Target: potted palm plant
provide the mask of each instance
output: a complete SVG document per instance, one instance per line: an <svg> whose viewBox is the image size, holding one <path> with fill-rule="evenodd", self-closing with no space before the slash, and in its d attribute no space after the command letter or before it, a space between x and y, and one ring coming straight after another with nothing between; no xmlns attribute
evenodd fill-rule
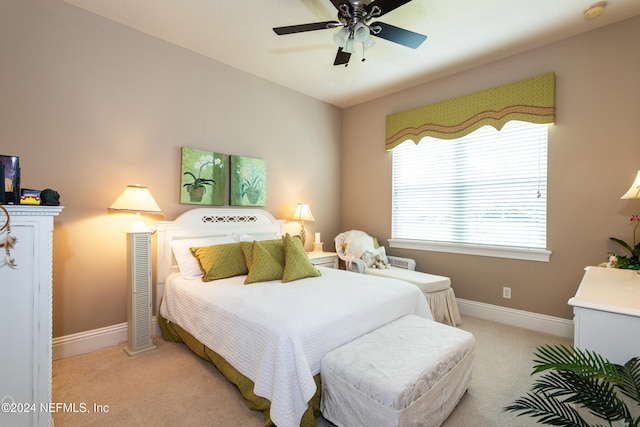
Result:
<svg viewBox="0 0 640 427"><path fill-rule="evenodd" d="M549 425L572 427L590 427L583 416L585 410L592 415L604 421L610 426L615 422L623 422L625 427L640 427L640 357L634 357L623 366L612 363L596 353L572 347L547 345L538 347L535 354L533 375L544 372L536 381L527 395L518 399L503 410L535 417L537 423ZM627 404L635 402L631 409Z"/></svg>

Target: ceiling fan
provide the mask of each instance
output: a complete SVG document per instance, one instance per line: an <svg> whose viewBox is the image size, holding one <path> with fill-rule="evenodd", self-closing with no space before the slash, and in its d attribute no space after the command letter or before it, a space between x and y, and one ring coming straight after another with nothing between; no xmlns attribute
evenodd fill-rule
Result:
<svg viewBox="0 0 640 427"><path fill-rule="evenodd" d="M272 28L277 35L283 35L324 29L341 28L334 36L334 40L339 47L333 65L348 65L351 55L355 49L355 43L362 43L363 51L375 43L371 36L375 36L413 49L417 48L426 40L426 36L379 21L370 23L371 19L378 18L412 0L374 0L369 2L357 0L330 0L338 11L337 15L338 21L328 21Z"/></svg>

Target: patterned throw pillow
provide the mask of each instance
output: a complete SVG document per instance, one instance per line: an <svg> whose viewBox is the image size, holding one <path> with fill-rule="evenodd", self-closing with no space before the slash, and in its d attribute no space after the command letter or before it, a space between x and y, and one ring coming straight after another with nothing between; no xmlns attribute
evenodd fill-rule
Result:
<svg viewBox="0 0 640 427"><path fill-rule="evenodd" d="M283 242L282 237L278 239L274 239L258 241L271 255L272 257L282 265L284 265L284 261ZM251 242L240 242L240 245L244 254L246 265L248 269L252 266L253 258L254 244L255 240Z"/></svg>
<svg viewBox="0 0 640 427"><path fill-rule="evenodd" d="M174 240L170 242L171 248L179 268L181 275L185 278L190 279L201 278L203 274L201 267L197 259L192 254L189 248L208 246L220 244L234 243L235 241L231 236L214 236L212 237Z"/></svg>
<svg viewBox="0 0 640 427"><path fill-rule="evenodd" d="M301 240L298 236L294 237L287 233L284 237L284 247L285 263L282 278L283 283L289 282L309 277L316 277L321 275L320 271L310 262L302 244Z"/></svg>
<svg viewBox="0 0 640 427"><path fill-rule="evenodd" d="M245 262L245 258L239 243L225 244L201 247L191 248L191 251L198 260L201 268L204 274L202 280L206 282L224 278L247 274L248 270Z"/></svg>
<svg viewBox="0 0 640 427"><path fill-rule="evenodd" d="M284 256L282 254L282 263L276 250L276 257L270 252L269 247L273 250L276 245L264 244L266 242L257 241L253 242L252 260L247 278L244 283L247 284L282 279L283 272ZM280 243L280 247L282 248L282 243Z"/></svg>

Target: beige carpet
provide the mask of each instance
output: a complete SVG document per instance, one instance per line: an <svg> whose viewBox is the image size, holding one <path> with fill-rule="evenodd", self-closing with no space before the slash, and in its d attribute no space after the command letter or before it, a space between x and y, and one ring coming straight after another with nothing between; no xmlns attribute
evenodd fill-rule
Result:
<svg viewBox="0 0 640 427"><path fill-rule="evenodd" d="M60 411L53 415L55 427L76 426L226 426L264 426L262 413L249 410L237 390L213 366L194 355L182 344L166 342L157 337L158 349L130 358L119 345L87 354L55 361L53 365L53 402L60 403ZM572 344L568 340L471 317L464 317L462 328L473 333L476 338L476 360L470 387L443 427L506 427L539 425L530 419L503 412L502 408L527 392L531 384L532 356L535 347L542 344ZM332 427L331 423L321 417L317 420L319 427Z"/></svg>

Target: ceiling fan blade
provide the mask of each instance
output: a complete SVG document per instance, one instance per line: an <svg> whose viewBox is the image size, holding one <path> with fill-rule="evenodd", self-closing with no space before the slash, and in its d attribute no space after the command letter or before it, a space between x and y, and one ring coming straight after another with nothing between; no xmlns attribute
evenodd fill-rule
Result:
<svg viewBox="0 0 640 427"><path fill-rule="evenodd" d="M381 22L376 22L370 26L375 29L370 33L373 35L404 46L415 49L421 45L427 38L427 36ZM377 26L381 31L374 31Z"/></svg>
<svg viewBox="0 0 640 427"><path fill-rule="evenodd" d="M337 53L334 61L334 65L343 65L347 66L351 55L351 53L344 52L342 48L340 46Z"/></svg>
<svg viewBox="0 0 640 427"><path fill-rule="evenodd" d="M346 4L348 8L348 10L352 11L353 10L353 6L351 4L348 0L331 0L331 3L337 8L335 9L341 10L340 7L341 5Z"/></svg>
<svg viewBox="0 0 640 427"><path fill-rule="evenodd" d="M372 13L373 8L377 6L380 10L380 14L375 16L381 16L411 1L412 0L374 0L366 6L367 13Z"/></svg>
<svg viewBox="0 0 640 427"><path fill-rule="evenodd" d="M332 28L343 25L336 21L325 21L323 22L319 22L306 24L294 25L290 26L278 27L273 28L274 32L279 35L284 35L303 32Z"/></svg>

